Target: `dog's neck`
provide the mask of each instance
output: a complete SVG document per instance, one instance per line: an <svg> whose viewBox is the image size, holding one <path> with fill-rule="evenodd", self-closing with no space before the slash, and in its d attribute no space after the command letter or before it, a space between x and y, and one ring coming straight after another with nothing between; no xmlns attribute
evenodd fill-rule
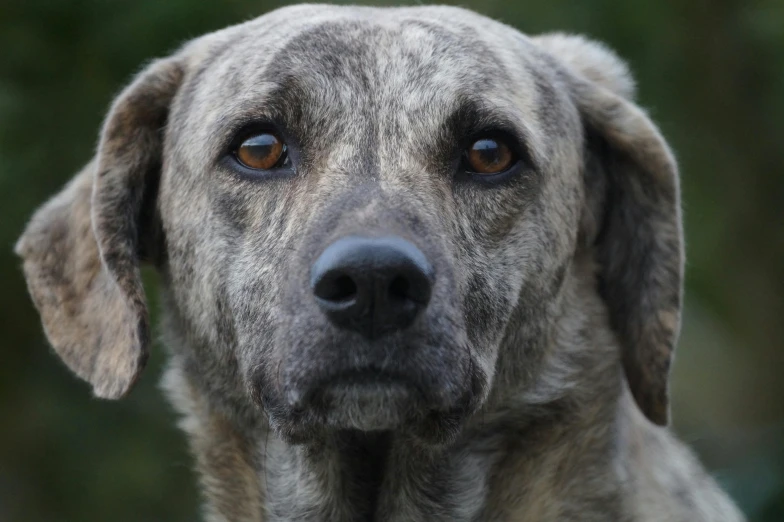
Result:
<svg viewBox="0 0 784 522"><path fill-rule="evenodd" d="M206 393L187 377L186 366L175 357L165 384L177 408L187 416L181 426L188 432L206 494L208 521L312 520L383 521L495 519L508 516L492 507L511 503L489 501L512 490L510 498L527 499L526 514L548 509L547 499L536 499L536 491L549 481L557 481L552 469L590 469L594 477L609 477L616 462L618 425L633 407L625 389L617 349L608 326L597 328L597 315L604 312L600 301L591 289L572 286L565 289L562 302L579 301L579 306L564 306L533 379L516 388L509 383L495 388L513 391L490 396L484 408L469 421L456 442L444 447L425 446L406 434L338 432L316 444L290 445L279 438L263 421L250 425L208 402ZM514 379L518 377L499 372L497 379ZM604 499L605 506L612 506L613 499ZM559 491L551 483L546 491Z"/></svg>

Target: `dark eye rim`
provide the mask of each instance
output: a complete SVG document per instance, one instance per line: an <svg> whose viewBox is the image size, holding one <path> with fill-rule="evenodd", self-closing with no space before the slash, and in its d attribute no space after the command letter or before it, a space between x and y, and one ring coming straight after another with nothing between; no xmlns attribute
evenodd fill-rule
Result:
<svg viewBox="0 0 784 522"><path fill-rule="evenodd" d="M502 184L516 177L525 166L531 163L527 161L528 155L517 137L512 133L502 129L488 129L472 133L460 143L460 156L456 178L458 180L475 182L490 185ZM486 174L474 171L468 162L467 155L468 148L478 141L487 139L504 143L509 148L513 159L509 167L497 173Z"/></svg>
<svg viewBox="0 0 784 522"><path fill-rule="evenodd" d="M223 167L242 177L254 180L265 179L289 178L296 174L295 161L297 157L297 149L291 137L282 129L270 122L257 122L244 125L235 133L227 146L220 162ZM274 167L267 169L257 169L244 164L237 155L239 148L245 141L260 134L271 134L277 137L283 144L283 151L280 158Z"/></svg>
<svg viewBox="0 0 784 522"><path fill-rule="evenodd" d="M236 161L241 164L245 168L255 171L271 171L280 168L288 159L288 145L280 136L272 132L262 132L258 133L252 133L239 144L232 152ZM267 169L262 169L253 167L243 162L239 155L240 149L245 142L256 136L264 135L265 134L272 135L281 142L282 148L280 156L272 167Z"/></svg>

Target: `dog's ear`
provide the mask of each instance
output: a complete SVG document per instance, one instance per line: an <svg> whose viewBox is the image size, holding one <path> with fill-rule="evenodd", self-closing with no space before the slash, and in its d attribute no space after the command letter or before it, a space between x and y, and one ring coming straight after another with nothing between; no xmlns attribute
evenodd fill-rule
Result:
<svg viewBox="0 0 784 522"><path fill-rule="evenodd" d="M146 362L150 340L147 309L139 271L139 258L153 255L151 241L157 184L161 163L162 135L171 101L183 78L183 68L176 57L153 62L117 97L104 123L96 156L63 190L36 212L16 246L16 253L23 258L23 268L31 296L41 316L47 338L68 367L92 385L96 396L115 399L126 394L137 379Z"/></svg>
<svg viewBox="0 0 784 522"><path fill-rule="evenodd" d="M581 236L585 248L593 249L599 270L599 290L609 309L611 324L622 346L622 362L631 391L639 407L652 422L661 425L669 423L668 374L679 329L682 294L683 252L678 174L673 155L657 129L645 113L631 101L634 85L626 65L611 51L599 44L574 36L546 35L537 39L539 44L565 66L563 71L586 130L585 176L586 200L581 227Z"/></svg>

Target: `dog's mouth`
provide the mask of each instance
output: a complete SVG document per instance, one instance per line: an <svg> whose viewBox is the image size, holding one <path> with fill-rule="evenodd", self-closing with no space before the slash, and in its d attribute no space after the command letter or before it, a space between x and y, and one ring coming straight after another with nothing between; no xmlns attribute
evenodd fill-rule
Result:
<svg viewBox="0 0 784 522"><path fill-rule="evenodd" d="M486 381L483 374L475 372L469 374L442 366L442 372L435 373L425 361L408 360L398 362L392 368L369 365L351 368L337 368L331 371L324 365L317 370L313 367L308 371L285 376L276 387L273 381L265 381L260 375L253 390L254 400L264 408L273 427L281 437L292 443L304 443L321 438L328 432L348 430L365 432L404 431L427 443L440 444L453 440L465 420L477 408Z"/></svg>
<svg viewBox="0 0 784 522"><path fill-rule="evenodd" d="M356 429L364 431L388 430L397 428L423 414L433 402L431 395L421 388L410 376L401 373L373 368L363 368L343 371L320 379L309 385L307 391L287 390L286 399L291 408L302 413L307 412L319 418L325 426L341 429Z"/></svg>
<svg viewBox="0 0 784 522"><path fill-rule="evenodd" d="M483 396L487 379L474 362L465 337L458 332L444 333L417 323L417 330L397 332L380 339L369 340L337 329L302 336L297 329L280 329L278 339L281 359L258 365L248 377L252 399L263 409L276 432L291 442L316 440L338 430L353 430L366 432L395 431L410 433L421 439L445 440L454 435L461 424L477 407Z"/></svg>

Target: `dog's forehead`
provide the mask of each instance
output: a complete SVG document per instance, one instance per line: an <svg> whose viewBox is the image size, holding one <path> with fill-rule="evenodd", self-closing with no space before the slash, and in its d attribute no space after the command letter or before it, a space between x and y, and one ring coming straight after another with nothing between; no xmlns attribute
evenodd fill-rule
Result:
<svg viewBox="0 0 784 522"><path fill-rule="evenodd" d="M520 50L523 36L512 29L465 10L454 8L370 8L323 6L297 7L278 10L248 23L211 36L212 48L196 87L203 104L239 105L259 98L277 87L297 85L300 94L328 100L338 109L342 103L354 104L358 95L373 95L378 102L390 101L405 109L405 102L428 104L450 101L461 95L480 95L484 98L506 97L514 86L519 96L533 80Z"/></svg>
<svg viewBox="0 0 784 522"><path fill-rule="evenodd" d="M364 20L345 20L323 23L304 31L289 41L278 52L265 72L268 79L284 81L294 77L304 89L313 92L319 89L330 91L340 99L342 94L359 95L372 95L383 99L388 96L399 102L421 97L424 93L439 92L442 98L455 95L459 89L486 93L506 77L504 66L479 40L467 42L452 31L433 23L420 20L403 20L395 22L384 22Z"/></svg>
<svg viewBox="0 0 784 522"><path fill-rule="evenodd" d="M213 63L214 69L228 73L215 75L223 89L239 91L251 89L261 83L279 81L287 77L296 76L311 87L326 87L348 81L362 81L363 85L351 85L356 90L363 88L379 90L406 85L411 89L429 82L440 83L443 88L461 86L478 90L487 90L500 82L509 81L508 66L497 51L501 45L489 43L488 38L500 39L500 34L488 34L486 24L492 22L477 15L463 10L358 8L316 7L305 13L295 11L286 17L287 9L272 13L236 30L226 47Z"/></svg>

